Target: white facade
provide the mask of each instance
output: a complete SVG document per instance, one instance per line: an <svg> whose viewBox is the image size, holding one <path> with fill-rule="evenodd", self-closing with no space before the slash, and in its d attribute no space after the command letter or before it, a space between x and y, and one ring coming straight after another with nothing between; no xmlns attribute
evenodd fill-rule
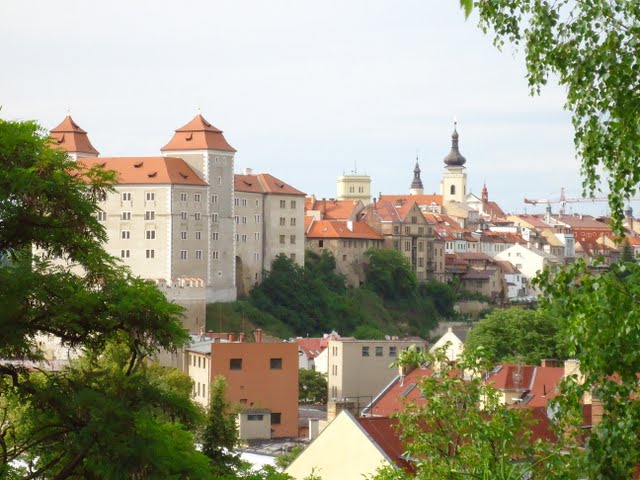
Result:
<svg viewBox="0 0 640 480"><path fill-rule="evenodd" d="M530 280L532 279L547 266L553 269L561 263L560 259L552 255L540 250L529 248L517 244L502 252L494 257L498 260L508 261L519 270L525 279L529 289L526 294L536 294L539 293L530 286Z"/></svg>

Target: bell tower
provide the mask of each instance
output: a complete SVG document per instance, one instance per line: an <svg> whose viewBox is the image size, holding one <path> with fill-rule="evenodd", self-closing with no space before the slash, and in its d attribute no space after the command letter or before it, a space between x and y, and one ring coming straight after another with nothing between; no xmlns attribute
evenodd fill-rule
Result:
<svg viewBox="0 0 640 480"><path fill-rule="evenodd" d="M441 192L443 199L443 206L450 202L464 202L466 197L467 176L464 165L466 161L465 157L459 152L459 135L457 131L457 122L454 122L454 130L451 136L452 144L449 154L444 158L445 168L445 172L441 181Z"/></svg>

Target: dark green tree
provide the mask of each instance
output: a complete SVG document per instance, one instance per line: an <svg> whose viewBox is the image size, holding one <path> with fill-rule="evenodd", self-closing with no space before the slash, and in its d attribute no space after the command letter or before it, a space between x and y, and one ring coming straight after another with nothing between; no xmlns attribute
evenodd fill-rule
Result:
<svg viewBox="0 0 640 480"><path fill-rule="evenodd" d="M511 363L520 362L536 365L543 359L547 358L566 359L566 341L562 335L558 320L540 311L511 308L494 310L481 320L471 329L465 342L465 349L470 350L482 347L483 353L489 361L496 363L501 362Z"/></svg>
<svg viewBox="0 0 640 480"><path fill-rule="evenodd" d="M407 299L415 296L416 293L417 281L416 275L408 261L400 252L394 249L369 249L365 254L368 260L366 279L366 285L385 299L390 300Z"/></svg>
<svg viewBox="0 0 640 480"><path fill-rule="evenodd" d="M326 375L314 370L304 369L299 369L299 403L319 403L326 404L328 395L328 384Z"/></svg>
<svg viewBox="0 0 640 480"><path fill-rule="evenodd" d="M239 436L236 424L237 407L233 406L226 398L227 382L225 376L215 376L210 388L210 400L205 425L201 435L202 452L211 459L214 473L218 475L231 475L241 464L239 456L232 451L239 442Z"/></svg>

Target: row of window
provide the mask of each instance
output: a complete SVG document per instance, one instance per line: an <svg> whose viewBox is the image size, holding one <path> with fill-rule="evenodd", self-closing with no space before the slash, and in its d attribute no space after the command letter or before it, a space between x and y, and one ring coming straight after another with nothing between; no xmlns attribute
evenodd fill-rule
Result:
<svg viewBox="0 0 640 480"><path fill-rule="evenodd" d="M290 203L290 207L291 209L295 209L297 204L296 201L297 200L291 200ZM280 208L286 208L286 200L280 200Z"/></svg>
<svg viewBox="0 0 640 480"><path fill-rule="evenodd" d="M121 198L122 202L132 202L132 192L121 192ZM155 201L155 192L145 192L145 201ZM196 192L193 196L193 200L196 204L201 202L201 194ZM188 202L188 193L184 193L180 193L180 202ZM212 196L212 203L217 203L217 195ZM213 200L215 196L215 201Z"/></svg>
<svg viewBox="0 0 640 480"><path fill-rule="evenodd" d="M243 358L231 358L229 361L229 370L242 370ZM270 369L278 370L282 368L282 358L270 358Z"/></svg>
<svg viewBox="0 0 640 480"><path fill-rule="evenodd" d="M290 235L289 243L293 245L297 244L296 243L296 235ZM286 235L281 235L279 236L280 244L285 244L286 242Z"/></svg>
<svg viewBox="0 0 640 480"><path fill-rule="evenodd" d="M234 200L234 206L241 206L246 207L248 204L248 200L245 198L241 198L235 197ZM258 207L260 206L260 202L259 199L255 199L255 206Z"/></svg>
<svg viewBox="0 0 640 480"><path fill-rule="evenodd" d="M397 346L389 346L388 349L388 357L397 357ZM375 356L380 357L384 356L384 346L375 346ZM361 352L363 357L370 357L370 346L363 346Z"/></svg>
<svg viewBox="0 0 640 480"><path fill-rule="evenodd" d="M235 241L238 242L242 241L243 242L247 242L248 236L245 234L235 234ZM259 232L255 232L254 235L254 240L260 240L260 234Z"/></svg>
<svg viewBox="0 0 640 480"><path fill-rule="evenodd" d="M155 249L145 249L145 259L155 259ZM120 253L120 258L131 258L131 249L122 249ZM184 261L188 260L188 250L180 250L180 260ZM195 260L203 260L203 250L195 250ZM219 252L216 251L212 252L212 259L218 259L218 253Z"/></svg>
<svg viewBox="0 0 640 480"><path fill-rule="evenodd" d="M286 218L284 217L280 217L279 222L280 226L286 226ZM289 222L290 226L296 226L296 218L292 217L291 217Z"/></svg>
<svg viewBox="0 0 640 480"><path fill-rule="evenodd" d="M281 424L281 413L277 413L273 412L271 414L271 425L274 425ZM264 419L264 415L262 414L248 414L247 416L247 420L250 421L263 421ZM242 404L242 400L241 398L241 402Z"/></svg>
<svg viewBox="0 0 640 480"><path fill-rule="evenodd" d="M247 216L243 216L241 217L237 215L234 218L236 224L242 223L243 224L247 224ZM260 223L261 219L261 215L259 214L255 214L254 217L254 223Z"/></svg>
<svg viewBox="0 0 640 480"><path fill-rule="evenodd" d="M394 235L399 235L401 231L401 226L397 225L393 227L393 231ZM411 235L413 230L410 226L405 226L404 229L404 234L407 235ZM422 236L425 235L425 227L418 227L418 235ZM426 228L427 235L432 235L432 230L431 226ZM415 217L411 218L415 219Z"/></svg>
<svg viewBox="0 0 640 480"><path fill-rule="evenodd" d="M149 210L144 212L144 220L149 221L155 220L155 211ZM132 211L123 211L120 215L120 219L124 221L130 221L132 218ZM98 221L107 221L107 213L103 211L99 211L97 215ZM202 220L202 212L196 212L193 214L194 220L198 221ZM181 220L188 220L188 212L182 210L180 213ZM218 213L212 213L211 216L213 222L218 222ZM256 223L259 223L259 215L256 215ZM236 217L236 223L238 223L238 217ZM244 220L243 223L247 223Z"/></svg>

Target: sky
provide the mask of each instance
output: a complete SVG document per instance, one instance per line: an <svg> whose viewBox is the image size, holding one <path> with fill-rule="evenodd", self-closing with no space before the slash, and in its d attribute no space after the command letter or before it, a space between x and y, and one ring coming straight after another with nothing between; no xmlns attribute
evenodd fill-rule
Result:
<svg viewBox="0 0 640 480"><path fill-rule="evenodd" d="M455 117L458 123L460 150L467 160L468 190L479 195L485 180L490 197L511 213L542 212L545 206L525 206L523 198L558 198L563 186L568 196L579 197L582 191L569 113L563 110L564 89L550 85L541 96L530 97L521 53L508 47L501 53L478 28L475 16L466 20L457 0L324 0L242 0L172 1L158 0L60 1L8 0L0 3L0 117L9 120L34 119L50 130L70 113L103 156L154 156L175 131L199 112L223 133L236 150L236 173L247 167L273 175L303 191L320 197L336 197L336 176L355 171L371 175L374 194L407 194L418 155L426 194L438 192ZM606 203L568 205L568 210L606 214Z"/></svg>

